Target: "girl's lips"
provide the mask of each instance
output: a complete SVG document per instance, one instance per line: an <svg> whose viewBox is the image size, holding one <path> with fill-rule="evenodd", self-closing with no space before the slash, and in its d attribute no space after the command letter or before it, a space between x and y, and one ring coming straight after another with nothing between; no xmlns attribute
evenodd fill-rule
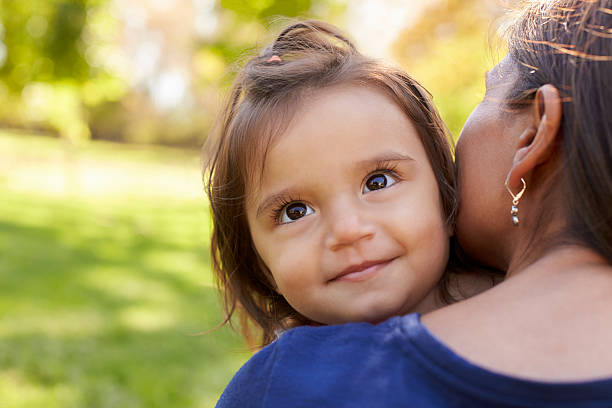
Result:
<svg viewBox="0 0 612 408"><path fill-rule="evenodd" d="M385 260L369 261L361 263L362 264L352 265L342 271L339 275L332 279L332 281L345 281L356 282L366 280L372 276L381 269L390 263L397 258L393 258Z"/></svg>

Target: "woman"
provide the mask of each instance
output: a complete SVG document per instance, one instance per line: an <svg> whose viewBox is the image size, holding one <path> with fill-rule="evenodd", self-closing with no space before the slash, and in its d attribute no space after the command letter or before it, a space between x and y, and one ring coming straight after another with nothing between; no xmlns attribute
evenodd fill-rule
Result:
<svg viewBox="0 0 612 408"><path fill-rule="evenodd" d="M440 339L464 358L496 371L539 380L574 381L612 376L612 325L606 323L612 315L612 121L612 1L549 1L537 3L524 11L509 35L509 55L487 74L487 95L468 120L459 140L456 152L461 201L457 227L458 241L476 260L507 271L505 283L480 296L424 317L423 322ZM527 187L518 207L519 226L512 225L512 199L504 184L515 194L522 190L522 178Z"/></svg>
<svg viewBox="0 0 612 408"><path fill-rule="evenodd" d="M374 326L366 324L291 329L274 344L256 355L234 380L232 387L241 393L228 393L219 406L307 406L578 407L612 407L612 398L612 138L612 0L543 0L526 5L508 32L509 55L487 74L487 95L468 120L456 147L461 198L456 234L467 253L479 263L508 271L504 282L482 294L423 316L407 315ZM250 395L249 400L239 400L239 395Z"/></svg>

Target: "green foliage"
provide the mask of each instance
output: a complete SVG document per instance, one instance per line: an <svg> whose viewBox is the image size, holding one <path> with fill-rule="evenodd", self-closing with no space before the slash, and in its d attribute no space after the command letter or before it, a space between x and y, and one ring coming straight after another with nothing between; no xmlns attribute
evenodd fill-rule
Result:
<svg viewBox="0 0 612 408"><path fill-rule="evenodd" d="M489 40L495 40L493 28L495 19L502 11L495 4L484 0L448 0L443 2L436 2L427 9L419 21L400 35L394 46L394 55L403 67L409 73L422 83L432 94L435 102L453 135L457 137L466 119L471 111L484 95L484 73L496 63L496 45Z"/></svg>
<svg viewBox="0 0 612 408"><path fill-rule="evenodd" d="M69 79L74 82L82 83L95 75L84 55L84 43L82 37L87 21L87 14L100 5L101 0L33 0L29 1L5 0L0 3L0 16L4 31L3 42L7 50L6 60L0 70L0 76L10 89L19 91L30 82L49 82Z"/></svg>
<svg viewBox="0 0 612 408"><path fill-rule="evenodd" d="M202 41L199 46L200 50L205 51L221 57L226 64L225 75L227 68L240 61L244 55L260 47L262 43L271 39L270 33L276 32L281 25L294 18L315 18L333 22L339 19L343 14L346 6L343 0L298 0L294 1L272 0L220 0L219 18L223 23L216 34L210 38ZM224 76L220 75L205 84L209 86L218 84ZM228 84L227 78L224 85Z"/></svg>
<svg viewBox="0 0 612 408"><path fill-rule="evenodd" d="M122 16L122 3L108 0L3 0L0 4L0 67L0 124L23 128L35 127L49 130L74 143L96 138L142 143L152 143L196 146L201 145L217 111L216 103L231 78L224 79L230 68L246 51L256 46L255 40L265 40L267 31L278 16L331 18L342 13L343 0L305 0L289 1L273 0L219 1L213 14L219 23L216 32L204 37L195 37L191 19L184 27L164 23L155 16L152 1L128 5L146 16L147 31L139 32L139 45L161 34L163 44L172 41L176 33L190 35L187 42L182 41L175 57L174 50L162 49L163 66L171 66L183 56L180 70L187 72L190 97L174 110L166 111L155 106L144 83L128 83L131 75L129 61L133 55L121 54L135 50L126 46L135 39L126 36L127 17ZM191 0L182 0L170 6L169 13L177 17L184 10L195 9ZM147 84L158 82L160 77L151 76ZM188 63L193 48L193 67ZM7 55L2 59L3 49Z"/></svg>
<svg viewBox="0 0 612 408"><path fill-rule="evenodd" d="M288 16L292 17L309 14L313 1L309 0L282 1L280 0L249 0L245 1L239 0L220 0L220 4L222 8L233 11L242 19L251 20L255 18L260 21L265 21L268 17L279 15Z"/></svg>
<svg viewBox="0 0 612 408"><path fill-rule="evenodd" d="M212 288L206 244L209 228L207 208L199 198L154 197L138 191L126 195L108 194L96 197L77 195L68 196L31 191L16 191L9 175L0 181L0 284L3 294L0 298L0 406L9 408L40 407L211 407L233 374L249 355L241 339L227 328L201 335L192 335L213 328L222 320L216 291ZM109 169L138 163L148 172L124 175L145 180L158 166L164 173L187 163L197 163L197 156L178 151L125 148L92 142L85 149L76 151L78 161L88 160L103 164ZM52 158L42 171L62 171L72 161L59 140L0 133L0 158L5 164L15 157L35 164L38 157Z"/></svg>
<svg viewBox="0 0 612 408"><path fill-rule="evenodd" d="M4 48L7 56L0 60L0 124L48 129L71 141L79 142L93 138L143 143L154 143L195 146L202 144L219 108L219 102L233 77L234 68L269 40L279 27L292 18L318 18L342 25L342 20L349 3L345 0L217 0L212 16L217 25L214 32L197 36L190 31L189 41L181 43L179 51L188 61L183 67L189 76L188 87L193 102L167 112L157 110L142 84L132 88L115 57L130 40L121 36L125 23L116 9L113 13L111 0L2 0L0 4L0 59ZM487 36L491 23L500 12L493 2L485 0L446 0L431 2L419 20L400 35L395 44L394 58L429 89L453 133L458 134L465 119L484 92L482 74L494 64ZM149 27L151 31L170 36L177 26L166 27L162 25ZM194 3L189 0L182 0L169 10L175 11Z"/></svg>
<svg viewBox="0 0 612 408"><path fill-rule="evenodd" d="M106 0L35 0L29 1L5 0L0 3L0 19L3 35L0 39L6 55L0 66L0 119L10 125L19 127L31 125L50 128L69 140L77 142L90 138L86 106L110 100L118 100L125 92L125 87L112 72L96 61L100 49L106 46L105 36L112 30L113 21L100 16L108 13Z"/></svg>

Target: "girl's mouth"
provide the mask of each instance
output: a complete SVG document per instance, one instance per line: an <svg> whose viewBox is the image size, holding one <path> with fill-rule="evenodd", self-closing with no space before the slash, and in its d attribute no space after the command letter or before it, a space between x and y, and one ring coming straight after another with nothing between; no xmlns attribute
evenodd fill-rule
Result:
<svg viewBox="0 0 612 408"><path fill-rule="evenodd" d="M372 261L366 261L359 264L351 265L346 268L330 281L344 281L357 282L365 280L371 277L394 260L397 258L391 258L389 259L384 259Z"/></svg>

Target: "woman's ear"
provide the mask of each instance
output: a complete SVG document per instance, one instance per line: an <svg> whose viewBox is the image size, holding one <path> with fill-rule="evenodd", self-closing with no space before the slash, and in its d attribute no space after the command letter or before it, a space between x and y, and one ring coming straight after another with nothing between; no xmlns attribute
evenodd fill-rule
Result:
<svg viewBox="0 0 612 408"><path fill-rule="evenodd" d="M519 138L514 157L512 166L507 176L507 184L512 187L521 187L521 178L525 178L535 167L546 162L554 151L556 144L561 133L562 104L558 90L552 84L546 84L538 89L534 102L530 108L533 114L533 118L528 128L523 132Z"/></svg>

